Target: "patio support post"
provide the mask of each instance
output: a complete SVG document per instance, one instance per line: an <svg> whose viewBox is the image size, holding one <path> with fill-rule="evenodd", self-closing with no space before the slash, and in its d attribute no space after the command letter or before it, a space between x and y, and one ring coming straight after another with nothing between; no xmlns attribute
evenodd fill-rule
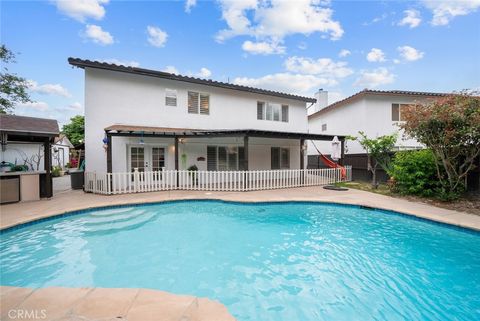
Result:
<svg viewBox="0 0 480 321"><path fill-rule="evenodd" d="M306 140L302 139L300 141L300 169L303 170L304 168L304 147L305 141ZM304 182L304 177L305 175L303 171L301 173L301 182L302 186Z"/></svg>
<svg viewBox="0 0 480 321"><path fill-rule="evenodd" d="M300 141L300 169L304 169L304 147L305 141L306 140L302 139Z"/></svg>
<svg viewBox="0 0 480 321"><path fill-rule="evenodd" d="M178 136L175 136L174 143L174 157L175 161L176 179L176 185L178 188L179 182L179 172L178 174L179 166L179 140Z"/></svg>
<svg viewBox="0 0 480 321"><path fill-rule="evenodd" d="M341 159L339 160L339 164L343 166L344 166L345 162L345 141L343 138L341 141Z"/></svg>
<svg viewBox="0 0 480 321"><path fill-rule="evenodd" d="M244 136L244 162L243 167L245 171L248 171L249 169L249 164L248 160L249 154L249 138L248 136Z"/></svg>
<svg viewBox="0 0 480 321"><path fill-rule="evenodd" d="M112 173L112 143L113 145L112 139L112 135L107 132L106 134L107 140L107 171L108 173Z"/></svg>
<svg viewBox="0 0 480 321"><path fill-rule="evenodd" d="M53 196L52 180L51 171L51 147L50 138L46 138L44 142L44 168L46 173L45 176L45 196L49 198Z"/></svg>

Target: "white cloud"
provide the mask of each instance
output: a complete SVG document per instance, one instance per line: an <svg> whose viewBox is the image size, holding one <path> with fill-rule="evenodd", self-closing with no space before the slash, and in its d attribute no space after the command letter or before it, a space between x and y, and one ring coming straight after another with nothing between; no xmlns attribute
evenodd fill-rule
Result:
<svg viewBox="0 0 480 321"><path fill-rule="evenodd" d="M120 60L115 58L111 58L109 59L98 59L98 61L111 64L121 65L129 67L139 67L140 65L140 63L136 61L132 61Z"/></svg>
<svg viewBox="0 0 480 321"><path fill-rule="evenodd" d="M325 2L313 0L281 1L277 0L263 1L251 0L220 0L222 13L222 17L226 22L229 28L219 31L216 38L220 42L233 37L243 35L253 36L259 39L269 39L281 41L285 36L298 33L307 35L312 33L319 32L329 35L332 40L337 40L341 38L344 32L339 22L332 19L333 10L325 6Z"/></svg>
<svg viewBox="0 0 480 321"><path fill-rule="evenodd" d="M148 41L152 46L159 47L163 47L167 41L168 35L166 32L157 27L153 26L148 26L147 29L148 37Z"/></svg>
<svg viewBox="0 0 480 321"><path fill-rule="evenodd" d="M66 97L71 97L71 96L67 89L65 89L62 85L58 84L45 84L39 85L36 81L30 80L28 80L28 86L30 90L30 91L41 94L50 95L56 95Z"/></svg>
<svg viewBox="0 0 480 321"><path fill-rule="evenodd" d="M418 10L410 9L404 11L405 15L405 16L398 24L398 25L403 26L409 26L410 28L414 28L419 26L422 20L421 19L420 13Z"/></svg>
<svg viewBox="0 0 480 321"><path fill-rule="evenodd" d="M191 8L195 6L196 4L196 0L186 0L185 5L185 12L187 12L187 13L191 12Z"/></svg>
<svg viewBox="0 0 480 321"><path fill-rule="evenodd" d="M173 66L169 65L170 66L166 66L162 71L169 73L175 74L179 74L179 72L177 68Z"/></svg>
<svg viewBox="0 0 480 321"><path fill-rule="evenodd" d="M95 25L89 25L91 24L87 25L84 34L84 36L89 39L95 43L102 45L109 45L114 43L114 40L112 36L109 32L105 31L99 26Z"/></svg>
<svg viewBox="0 0 480 321"><path fill-rule="evenodd" d="M83 109L83 108L82 104L78 102L74 102L74 103L67 105L66 108L67 110L78 111L82 111Z"/></svg>
<svg viewBox="0 0 480 321"><path fill-rule="evenodd" d="M308 47L306 43L305 42L301 42L300 44L299 42L298 49L302 50L306 50Z"/></svg>
<svg viewBox="0 0 480 321"><path fill-rule="evenodd" d="M252 54L270 55L271 54L283 54L285 51L285 47L280 45L278 42L268 42L264 41L258 42L253 42L248 40L243 43L242 48L245 51Z"/></svg>
<svg viewBox="0 0 480 321"><path fill-rule="evenodd" d="M321 86L332 86L337 84L337 80L311 75L284 73L276 73L257 78L238 77L233 80L233 83L240 85L263 88L273 90L301 95L310 94L316 89Z"/></svg>
<svg viewBox="0 0 480 321"><path fill-rule="evenodd" d="M370 52L366 55L368 56L366 57L369 62L382 62L386 60L384 52L380 49L376 48L372 48Z"/></svg>
<svg viewBox="0 0 480 321"><path fill-rule="evenodd" d="M103 6L109 2L109 0L56 0L55 3L58 10L64 14L72 18L81 22L85 22L86 19L90 18L100 20L105 16L105 9Z"/></svg>
<svg viewBox="0 0 480 321"><path fill-rule="evenodd" d="M350 51L346 49L342 49L339 53L339 57L346 57L350 55L351 55L351 51Z"/></svg>
<svg viewBox="0 0 480 321"><path fill-rule="evenodd" d="M386 13L381 14L383 15L374 18L370 21L369 22L365 22L361 25L367 26L372 25L381 21L385 20L388 16L388 14Z"/></svg>
<svg viewBox="0 0 480 321"><path fill-rule="evenodd" d="M432 22L431 20L432 25L437 26L448 25L453 18L460 16L467 15L476 11L480 6L480 0L448 0L444 1L430 0L424 0L423 2L425 6L432 11L433 15Z"/></svg>
<svg viewBox="0 0 480 321"><path fill-rule="evenodd" d="M336 62L329 58L320 58L316 60L309 58L292 56L285 61L284 65L287 71L298 73L314 75L320 75L325 77L336 78L343 78L353 74L353 70L347 67L347 62Z"/></svg>
<svg viewBox="0 0 480 321"><path fill-rule="evenodd" d="M208 78L212 75L212 73L208 68L204 67L203 67L197 72L190 72L183 73L191 77ZM175 66L169 65L170 66L166 66L162 71L174 74L181 74L181 73Z"/></svg>
<svg viewBox="0 0 480 321"><path fill-rule="evenodd" d="M204 67L201 68L199 73L197 73L197 76L201 78L209 78L211 75L212 74L210 70Z"/></svg>
<svg viewBox="0 0 480 321"><path fill-rule="evenodd" d="M29 102L25 103L21 103L16 105L16 108L31 110L40 111L46 111L49 109L49 105L45 102Z"/></svg>
<svg viewBox="0 0 480 321"><path fill-rule="evenodd" d="M397 48L398 52L399 50L400 55L404 60L409 61L415 61L420 59L423 58L424 54L424 52L422 52L412 47L408 46L402 46Z"/></svg>
<svg viewBox="0 0 480 321"><path fill-rule="evenodd" d="M396 75L390 73L386 68L381 67L370 71L364 70L360 72L360 77L354 82L354 86L368 88L374 88L383 85L393 83Z"/></svg>

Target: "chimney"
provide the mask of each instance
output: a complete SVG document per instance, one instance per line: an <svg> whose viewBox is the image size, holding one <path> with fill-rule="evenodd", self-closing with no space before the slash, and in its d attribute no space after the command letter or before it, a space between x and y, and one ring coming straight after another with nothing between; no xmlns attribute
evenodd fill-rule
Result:
<svg viewBox="0 0 480 321"><path fill-rule="evenodd" d="M319 89L319 91L315 93L315 97L317 101L315 105L314 106L314 112L317 112L324 108L328 105L328 91L322 90L324 89Z"/></svg>

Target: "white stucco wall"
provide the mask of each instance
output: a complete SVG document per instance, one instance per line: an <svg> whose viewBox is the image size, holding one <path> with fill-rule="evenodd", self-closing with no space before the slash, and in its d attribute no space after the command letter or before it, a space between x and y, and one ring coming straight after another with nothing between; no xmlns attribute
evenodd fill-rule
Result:
<svg viewBox="0 0 480 321"><path fill-rule="evenodd" d="M403 133L398 126L398 122L392 122L392 110L391 105L394 103L404 104L413 103L419 97L403 96L370 95L326 112L318 116L310 117L309 122L310 131L314 133L358 136L358 131L363 131L369 137L375 137L392 134L398 132L398 136L396 147L401 148L417 148L422 146L416 140L404 137ZM353 154L365 152L358 142L352 141L348 141L346 153ZM328 142L314 142L323 154L330 154L332 145ZM318 154L310 143L307 151L309 155L314 155ZM327 131L321 132L322 124L327 124Z"/></svg>
<svg viewBox="0 0 480 321"><path fill-rule="evenodd" d="M104 137L104 128L114 124L197 129L258 129L278 131L307 132L308 125L306 107L304 102L208 86L117 72L86 68L85 73L85 126L86 166L88 170L97 171L106 171L106 155L102 141ZM257 100L289 105L289 122L257 120ZM210 115L188 114L187 109L187 91L195 91L210 94ZM165 88L177 90L177 107L165 106ZM121 151L122 147L114 147L114 154L113 171L124 170L125 166L118 160L120 155L126 155L126 150ZM127 142L127 138L114 138L118 140L123 139Z"/></svg>

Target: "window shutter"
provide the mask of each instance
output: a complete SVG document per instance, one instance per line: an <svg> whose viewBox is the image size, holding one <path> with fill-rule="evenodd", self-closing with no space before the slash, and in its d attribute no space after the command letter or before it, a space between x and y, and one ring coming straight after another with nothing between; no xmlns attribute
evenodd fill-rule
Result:
<svg viewBox="0 0 480 321"><path fill-rule="evenodd" d="M173 107L177 106L177 92L176 90L166 89L165 101L165 105L168 106L173 106Z"/></svg>
<svg viewBox="0 0 480 321"><path fill-rule="evenodd" d="M210 171L216 171L217 169L217 150L216 146L207 146L207 170Z"/></svg>
<svg viewBox="0 0 480 321"><path fill-rule="evenodd" d="M271 168L272 170L276 169L280 169L280 148L276 147L271 147Z"/></svg>
<svg viewBox="0 0 480 321"><path fill-rule="evenodd" d="M257 119L259 120L263 120L264 118L264 109L265 103L263 102L257 102Z"/></svg>
<svg viewBox="0 0 480 321"><path fill-rule="evenodd" d="M287 105L282 105L282 122L288 122L289 120L289 106Z"/></svg>
<svg viewBox="0 0 480 321"><path fill-rule="evenodd" d="M290 150L287 148L281 148L281 168L284 169L289 169L290 167Z"/></svg>
<svg viewBox="0 0 480 321"><path fill-rule="evenodd" d="M199 94L196 92L188 92L188 113L198 114L199 112Z"/></svg>
<svg viewBox="0 0 480 321"><path fill-rule="evenodd" d="M392 104L392 121L399 121L399 112L400 112L399 108L399 104Z"/></svg>
<svg viewBox="0 0 480 321"><path fill-rule="evenodd" d="M209 95L201 94L200 95L200 114L203 114L208 115L209 113Z"/></svg>

